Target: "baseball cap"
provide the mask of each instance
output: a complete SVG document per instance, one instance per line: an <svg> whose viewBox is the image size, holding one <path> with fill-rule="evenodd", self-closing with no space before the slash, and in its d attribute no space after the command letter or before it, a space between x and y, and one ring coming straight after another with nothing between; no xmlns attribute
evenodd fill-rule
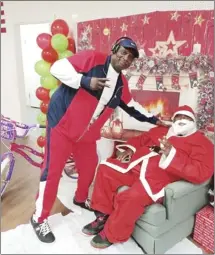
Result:
<svg viewBox="0 0 215 255"><path fill-rule="evenodd" d="M139 57L139 52L136 44L133 40L129 39L122 39L119 43L119 45L125 48L129 48L134 50L134 57L137 58Z"/></svg>

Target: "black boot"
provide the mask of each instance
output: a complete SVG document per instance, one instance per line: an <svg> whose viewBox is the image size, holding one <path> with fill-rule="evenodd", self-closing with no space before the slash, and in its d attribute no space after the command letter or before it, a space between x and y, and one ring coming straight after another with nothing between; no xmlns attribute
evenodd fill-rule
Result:
<svg viewBox="0 0 215 255"><path fill-rule="evenodd" d="M45 220L41 223L36 222L33 218L33 216L32 216L30 221L33 228L38 238L41 242L47 243L51 243L55 241L55 237L53 233L52 232L47 220Z"/></svg>
<svg viewBox="0 0 215 255"><path fill-rule="evenodd" d="M102 230L103 230L105 224L107 220L109 215L107 215L100 213L98 217L97 216L96 220L86 225L82 230L83 233L87 235L96 235Z"/></svg>
<svg viewBox="0 0 215 255"><path fill-rule="evenodd" d="M104 230L102 230L98 235L94 236L90 243L91 243L91 245L95 248L103 249L108 247L112 245L112 244L107 238L104 232Z"/></svg>
<svg viewBox="0 0 215 255"><path fill-rule="evenodd" d="M91 201L87 200L84 202L78 202L74 199L76 198L73 198L73 203L78 206L79 206L84 209L91 211L93 211L92 207L91 209L90 206L90 202Z"/></svg>

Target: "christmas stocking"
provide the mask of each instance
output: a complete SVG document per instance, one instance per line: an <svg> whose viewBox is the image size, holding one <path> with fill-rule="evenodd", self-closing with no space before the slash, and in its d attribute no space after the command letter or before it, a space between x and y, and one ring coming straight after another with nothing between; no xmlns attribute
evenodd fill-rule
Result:
<svg viewBox="0 0 215 255"><path fill-rule="evenodd" d="M181 89L179 83L179 73L176 73L172 75L172 83L171 87L174 89L179 90Z"/></svg>
<svg viewBox="0 0 215 255"><path fill-rule="evenodd" d="M136 87L141 90L143 90L143 86L145 81L147 77L143 74L141 74L137 82Z"/></svg>
<svg viewBox="0 0 215 255"><path fill-rule="evenodd" d="M191 86L191 88L197 87L198 85L197 72L190 72L189 75L190 82Z"/></svg>
<svg viewBox="0 0 215 255"><path fill-rule="evenodd" d="M156 89L159 90L166 91L167 90L163 83L163 76L161 75L155 75L156 83Z"/></svg>

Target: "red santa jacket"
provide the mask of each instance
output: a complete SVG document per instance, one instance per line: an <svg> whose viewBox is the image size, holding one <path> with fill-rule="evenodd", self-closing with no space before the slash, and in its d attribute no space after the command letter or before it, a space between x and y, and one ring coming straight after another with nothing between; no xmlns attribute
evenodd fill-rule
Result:
<svg viewBox="0 0 215 255"><path fill-rule="evenodd" d="M180 180L185 180L197 184L202 183L212 177L214 171L213 166L213 145L203 134L198 131L186 137L176 136L171 136L168 140L173 146L167 158L149 150L149 147L155 145L159 146L159 141L157 140L167 134L169 128L161 127L156 127L138 137L133 138L127 142L128 144L119 145L118 148L126 147L131 149L135 152L132 157L130 163L122 163L115 159L109 159L101 163L123 173L134 169L137 165L141 165L140 170L140 179L149 196L155 201L164 195L164 187L168 184Z"/></svg>

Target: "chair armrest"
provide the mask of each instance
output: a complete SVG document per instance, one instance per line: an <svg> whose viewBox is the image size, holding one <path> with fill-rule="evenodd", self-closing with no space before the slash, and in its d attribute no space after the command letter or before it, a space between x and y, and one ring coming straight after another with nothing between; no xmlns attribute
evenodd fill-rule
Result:
<svg viewBox="0 0 215 255"><path fill-rule="evenodd" d="M165 194L163 203L166 208L167 218L167 219L172 220L180 221L181 218L185 219L191 216L195 215L195 213L208 203L208 192L210 179L202 184L198 185L194 184L184 181L178 181L170 184L166 186L165 190Z"/></svg>
<svg viewBox="0 0 215 255"><path fill-rule="evenodd" d="M174 199L176 199L184 196L190 194L190 193L202 188L203 187L207 186L209 184L210 180L209 180L201 184L197 184L199 185L194 184L184 181L178 181L170 184L166 186L165 191L165 196L170 196Z"/></svg>

